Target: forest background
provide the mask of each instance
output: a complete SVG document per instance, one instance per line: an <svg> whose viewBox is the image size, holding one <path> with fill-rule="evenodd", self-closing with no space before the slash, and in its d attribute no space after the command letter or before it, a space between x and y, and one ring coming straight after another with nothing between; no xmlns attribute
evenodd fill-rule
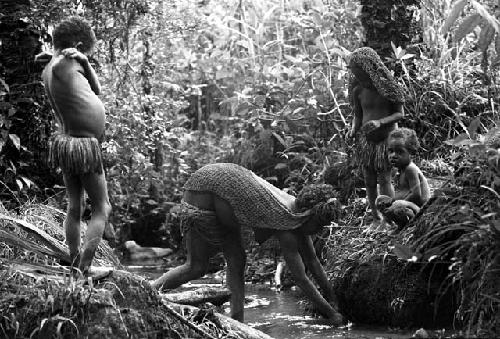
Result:
<svg viewBox="0 0 500 339"><path fill-rule="evenodd" d="M336 185L342 192L344 224L363 219L366 203L359 203L364 193L359 173L351 163L352 145L344 139L351 119L348 91L349 76L345 61L350 51L365 44L377 50L406 91L405 117L401 125L415 129L423 144L417 162L429 178L444 178L463 188L451 209L438 204L420 222L434 227L445 219L447 231L474 226L477 237L460 238L441 253L460 243L468 261L457 255L454 276L474 298L466 298L459 314L470 314L471 323L480 324L486 313L498 308L498 279L500 224L497 217L500 177L498 149L491 156L489 146L499 147L498 130L500 43L500 1L352 0L211 1L79 0L1 1L0 15L0 211L19 212L33 202L65 209L65 193L60 173L53 173L46 164L48 141L56 126L40 78L42 67L34 63L34 55L50 48L50 32L62 18L76 13L85 16L94 28L99 42L91 61L99 74L107 117L106 136L103 146L108 186L113 207L112 222L119 231L119 243L132 239L145 246L177 246L166 216L181 198L183 184L192 172L208 163L225 161L239 163L293 194L310 182L323 181ZM347 246L370 251L366 243L344 238L326 245L339 251ZM473 273L474 283L466 282L466 269ZM451 210L455 214L442 218L441 210ZM464 213L464 199L473 202Z"/></svg>
<svg viewBox="0 0 500 339"><path fill-rule="evenodd" d="M422 166L435 175L449 174L458 150L443 141L460 136L459 141L476 138L494 125L499 104L498 79L500 40L498 21L499 1L356 1L352 0L228 1L168 1L121 0L93 1L2 1L0 117L0 197L6 209L14 209L31 200L45 201L60 207L65 205L60 173L51 173L46 164L48 138L54 130L53 118L40 81L41 66L33 64L33 56L42 50L50 50L50 33L55 24L68 15L81 14L93 24L99 43L92 60L98 71L103 90L101 98L107 109L106 137L103 146L113 210L113 224L122 226L121 239L135 238L148 245L164 245L167 229L158 230L172 204L179 201L183 184L190 173L207 163L226 161L238 163L253 170L278 186L294 193L305 183L319 180L333 164L345 163L341 180L348 179L343 185L353 187L358 176L347 160L353 146L344 141L351 118L348 97L348 74L345 61L349 51L367 44L379 52L408 93L403 125L415 129L422 141ZM333 172L331 182L339 181L337 170Z"/></svg>

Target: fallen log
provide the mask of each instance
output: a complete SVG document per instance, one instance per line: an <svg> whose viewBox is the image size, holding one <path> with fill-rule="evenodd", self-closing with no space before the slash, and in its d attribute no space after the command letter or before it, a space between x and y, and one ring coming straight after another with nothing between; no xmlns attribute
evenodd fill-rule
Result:
<svg viewBox="0 0 500 339"><path fill-rule="evenodd" d="M208 302L212 303L214 305L219 306L229 300L231 295L230 291L226 288L222 287L204 287L194 290L171 293L161 293L162 300L172 302L179 304L196 306Z"/></svg>
<svg viewBox="0 0 500 339"><path fill-rule="evenodd" d="M12 217L4 214L0 214L0 219L12 222L19 228L31 235L43 244L61 256L67 256L69 260L69 254L68 250L64 244L51 236L47 233L39 228L24 220Z"/></svg>
<svg viewBox="0 0 500 339"><path fill-rule="evenodd" d="M45 255L53 257L63 262L70 263L69 253L62 253L58 251L54 251L53 249L47 248L32 241L28 239L24 239L16 235L12 234L0 229L0 241L1 241L9 245L25 249L36 253L40 255Z"/></svg>
<svg viewBox="0 0 500 339"><path fill-rule="evenodd" d="M230 334L230 338L239 339L274 339L268 335L245 324L219 313L215 312L213 314L219 324ZM197 314L200 310L199 308L189 305L183 305L170 302L164 300L164 304L169 308L184 317Z"/></svg>
<svg viewBox="0 0 500 339"><path fill-rule="evenodd" d="M172 254L173 250L169 248L151 247L143 247L137 244L134 240L124 242L127 250L126 255L132 260L145 260L156 259L164 257Z"/></svg>
<svg viewBox="0 0 500 339"><path fill-rule="evenodd" d="M23 219L17 218L1 213L0 214L0 241L13 246L41 255L46 255L58 259L61 263L69 265L71 262L68 249L64 243L37 226ZM103 240L99 244L94 259L94 263L98 265L102 265L122 267L118 257L114 254L112 249L107 242ZM48 229L59 238L64 238L64 231L61 226L39 216L32 215L39 220L43 221ZM17 229L26 232L28 236L20 236L18 232L11 227L6 227L5 224L13 226ZM81 229L83 239L85 232L86 226L83 222Z"/></svg>

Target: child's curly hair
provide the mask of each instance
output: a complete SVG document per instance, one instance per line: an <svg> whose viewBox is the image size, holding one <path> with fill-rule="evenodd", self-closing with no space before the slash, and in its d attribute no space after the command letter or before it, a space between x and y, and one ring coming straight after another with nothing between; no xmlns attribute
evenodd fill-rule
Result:
<svg viewBox="0 0 500 339"><path fill-rule="evenodd" d="M312 185L305 186L299 193L296 199L296 206L297 212L303 212L310 209L311 211L311 215L315 217L318 222L321 226L326 225L337 218L339 206L339 203L337 199L337 193L332 185L328 184L310 184Z"/></svg>
<svg viewBox="0 0 500 339"><path fill-rule="evenodd" d="M58 24L54 30L52 36L53 45L55 49L62 49L74 47L76 43L81 42L81 51L85 53L90 51L93 48L97 41L94 33L89 23L79 16L71 16Z"/></svg>
<svg viewBox="0 0 500 339"><path fill-rule="evenodd" d="M416 154L420 147L420 144L416 132L412 129L402 127L400 128L396 128L395 130L391 131L388 137L388 140L393 139L402 139L405 146L410 153L411 154Z"/></svg>

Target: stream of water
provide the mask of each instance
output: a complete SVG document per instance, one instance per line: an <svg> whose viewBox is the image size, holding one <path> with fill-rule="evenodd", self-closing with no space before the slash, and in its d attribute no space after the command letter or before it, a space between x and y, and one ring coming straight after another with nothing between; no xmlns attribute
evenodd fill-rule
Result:
<svg viewBox="0 0 500 339"><path fill-rule="evenodd" d="M343 328L335 328L327 324L324 320L308 315L303 306L303 297L294 289L278 292L272 289L270 285L263 285L246 284L246 297L249 301L245 306L245 323L277 339L309 339L338 338L393 339L411 338L413 332L392 331L387 328L378 328L359 326L351 324ZM220 286L221 283L212 277L193 281L182 286L187 289L213 285ZM151 267L147 268L135 267L129 267L129 270L147 277L152 278L159 276L164 271L158 271ZM229 312L229 304L224 304L225 312Z"/></svg>

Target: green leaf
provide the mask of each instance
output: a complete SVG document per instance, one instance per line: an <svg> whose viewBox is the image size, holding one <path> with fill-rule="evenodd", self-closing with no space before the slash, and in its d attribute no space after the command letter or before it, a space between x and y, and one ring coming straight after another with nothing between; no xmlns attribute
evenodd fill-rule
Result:
<svg viewBox="0 0 500 339"><path fill-rule="evenodd" d="M276 165L274 169L278 171L280 170L287 169L288 167L286 163L280 163L276 164Z"/></svg>
<svg viewBox="0 0 500 339"><path fill-rule="evenodd" d="M454 41L457 42L464 38L466 35L473 31L474 28L481 23L483 19L480 15L476 13L468 16L461 22L455 33L454 37Z"/></svg>
<svg viewBox="0 0 500 339"><path fill-rule="evenodd" d="M469 136L465 133L462 133L453 139L447 140L443 143L454 146L458 146L462 144L464 141L469 140L470 140Z"/></svg>
<svg viewBox="0 0 500 339"><path fill-rule="evenodd" d="M467 129L470 137L472 139L474 139L476 135L477 131L478 127L479 129L480 123L481 123L479 118L475 118L469 125Z"/></svg>
<svg viewBox="0 0 500 339"><path fill-rule="evenodd" d="M450 29L457 19L465 6L467 4L468 0L460 0L456 2L451 11L448 15L446 20L441 30L443 34L446 34Z"/></svg>
<svg viewBox="0 0 500 339"><path fill-rule="evenodd" d="M21 145L19 136L18 136L15 134L9 134L9 138L12 142L14 146L15 146L17 150L20 150L20 145Z"/></svg>
<svg viewBox="0 0 500 339"><path fill-rule="evenodd" d="M497 56L500 56L500 34L497 34L495 40L495 49Z"/></svg>
<svg viewBox="0 0 500 339"><path fill-rule="evenodd" d="M409 261L416 261L418 258L414 251L407 246L400 244L396 243L394 246L393 251L396 255L398 258Z"/></svg>
<svg viewBox="0 0 500 339"><path fill-rule="evenodd" d="M478 42L478 46L480 50L484 53L486 51L493 40L495 35L495 30L491 24L487 23L481 29L480 38L479 36Z"/></svg>
<svg viewBox="0 0 500 339"><path fill-rule="evenodd" d="M498 20L490 14L486 8L475 0L472 0L471 3L477 12L491 25L498 34L500 34L500 24Z"/></svg>
<svg viewBox="0 0 500 339"><path fill-rule="evenodd" d="M0 77L0 84L4 87L7 92L9 92L10 91L9 87L5 82L2 77L1 79Z"/></svg>

